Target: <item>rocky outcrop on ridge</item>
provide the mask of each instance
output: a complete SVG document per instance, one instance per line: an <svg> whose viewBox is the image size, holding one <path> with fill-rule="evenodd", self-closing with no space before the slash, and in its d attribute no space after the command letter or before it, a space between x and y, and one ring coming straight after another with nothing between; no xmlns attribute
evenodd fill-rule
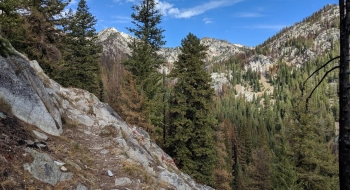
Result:
<svg viewBox="0 0 350 190"><path fill-rule="evenodd" d="M149 135L144 131L136 126L132 126L123 121L119 116L108 104L101 102L92 94L84 90L72 88L64 88L44 74L38 64L34 61L30 62L21 55L4 58L0 57L1 67L0 76L0 98L2 102L0 108L0 126L8 126L15 131L10 133L0 130L0 143L4 149L0 148L0 167L6 175L0 177L5 182L0 184L9 188L20 188L73 189L176 189L184 190L199 189L213 189L210 187L198 184L190 177L179 170L172 159L157 145L151 141ZM9 124L10 121L17 119L24 124ZM17 137L12 135L24 132L28 135ZM10 105L11 110L4 111L3 105ZM20 138L17 142L9 140Z"/></svg>
<svg viewBox="0 0 350 190"><path fill-rule="evenodd" d="M127 42L133 38L130 35L120 32L114 28L109 28L99 32L98 37L99 43L101 43L103 47L103 53L108 54L112 57L115 57L115 52L123 52L126 54L130 54L131 50L127 45ZM237 44L232 44L225 40L222 40L210 38L201 38L201 43L208 46L207 57L207 62L213 61L217 61L224 60L237 53L240 53L250 48L249 47ZM167 63L172 63L176 61L178 56L181 52L179 47L169 48L165 47L160 49L159 54L165 58Z"/></svg>

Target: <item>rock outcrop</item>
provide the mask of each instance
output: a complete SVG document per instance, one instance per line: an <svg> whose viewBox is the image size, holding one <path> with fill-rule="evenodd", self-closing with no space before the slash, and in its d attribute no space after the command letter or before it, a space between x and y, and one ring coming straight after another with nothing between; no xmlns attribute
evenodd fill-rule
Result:
<svg viewBox="0 0 350 190"><path fill-rule="evenodd" d="M13 114L22 120L28 123L36 126L47 133L53 135L60 135L62 132L62 126L61 117L59 109L59 104L56 99L54 91L45 87L44 82L37 76L43 74L42 70L38 68L38 73L30 66L30 62L22 56L13 56L6 59L0 56L0 98L11 105L12 111ZM35 62L31 63L35 65Z"/></svg>
<svg viewBox="0 0 350 190"><path fill-rule="evenodd" d="M37 138L48 141L41 146L38 140L25 148L25 152L33 157L35 161L27 162L23 165L23 169L29 172L34 178L42 183L46 183L55 189L65 187L70 184L78 189L114 189L119 188L140 189L144 188L153 189L178 189L182 190L197 189L213 189L207 186L198 184L187 175L182 173L176 166L171 158L157 145L151 141L149 135L144 131L136 126L132 126L123 121L119 116L108 104L101 102L92 94L84 90L72 88L64 88L44 74L38 64L34 61L30 62L21 55L4 58L0 57L0 98L11 106L13 114L20 119L37 127L32 132ZM62 161L52 161L58 158ZM62 126L61 118L64 122Z"/></svg>
<svg viewBox="0 0 350 190"><path fill-rule="evenodd" d="M73 176L74 175L70 172L67 173L61 172L59 167L51 158L47 153L43 153L37 152L37 151L30 148L26 148L25 151L31 154L34 158L34 159L33 163L28 163L24 164L24 170L27 170L31 174L37 179L53 186L62 181L71 180Z"/></svg>

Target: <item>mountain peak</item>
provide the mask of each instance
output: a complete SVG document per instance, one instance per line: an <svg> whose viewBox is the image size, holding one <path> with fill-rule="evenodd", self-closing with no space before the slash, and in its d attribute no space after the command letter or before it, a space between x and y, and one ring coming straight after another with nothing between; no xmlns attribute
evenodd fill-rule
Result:
<svg viewBox="0 0 350 190"><path fill-rule="evenodd" d="M118 31L118 30L113 27L109 28L107 28L99 32L98 35L99 41L104 41L108 39L111 35L118 35L118 34L120 35L127 40L131 37L130 35L123 32Z"/></svg>

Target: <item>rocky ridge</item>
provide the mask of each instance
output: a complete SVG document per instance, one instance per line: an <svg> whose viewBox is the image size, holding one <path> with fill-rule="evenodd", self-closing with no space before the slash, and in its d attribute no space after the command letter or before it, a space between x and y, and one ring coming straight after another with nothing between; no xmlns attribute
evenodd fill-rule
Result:
<svg viewBox="0 0 350 190"><path fill-rule="evenodd" d="M29 61L21 55L6 58L0 57L1 66L0 75L0 129L8 128L15 131L10 133L5 130L0 130L0 167L4 175L0 176L1 186L7 189L29 188L27 187L53 189L114 189L118 188L137 189L180 189L184 190L195 189L213 189L210 187L198 184L190 177L179 170L172 159L161 148L151 141L149 135L144 131L136 126L132 126L123 121L119 116L108 104L101 102L92 94L84 90L72 88L64 88L44 74L36 61ZM26 135L11 136L25 132ZM14 141L9 139L19 139Z"/></svg>
<svg viewBox="0 0 350 190"><path fill-rule="evenodd" d="M311 60L317 56L330 50L335 41L339 41L339 29L336 27L339 22L339 7L336 5L327 5L317 13L316 13L308 19L307 19L281 31L280 33L276 35L276 38L267 41L263 46L269 49L270 55L267 55L273 63L278 61L278 59L282 59L293 64L301 64L307 62ZM308 43L302 47L296 42L292 42L298 39ZM319 17L312 19L314 17Z"/></svg>
<svg viewBox="0 0 350 190"><path fill-rule="evenodd" d="M103 47L103 53L108 54L114 57L114 51L120 51L126 54L130 54L131 51L127 44L133 37L129 35L119 31L114 28L108 28L98 33L98 37L99 43L101 43ZM209 48L207 55L208 56L206 61L210 62L211 61L218 61L230 58L228 57L237 53L241 53L250 48L249 47L237 44L232 44L225 40L222 40L210 38L201 38L201 43L208 46ZM180 47L170 48L165 47L160 49L159 54L165 58L167 63L172 63L176 61L177 57L180 53Z"/></svg>

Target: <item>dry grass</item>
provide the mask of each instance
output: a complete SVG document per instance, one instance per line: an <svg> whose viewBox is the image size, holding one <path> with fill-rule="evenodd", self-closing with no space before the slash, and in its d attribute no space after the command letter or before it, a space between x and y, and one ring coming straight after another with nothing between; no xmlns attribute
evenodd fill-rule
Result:
<svg viewBox="0 0 350 190"><path fill-rule="evenodd" d="M132 178L137 178L141 180L141 182L148 184L154 184L154 181L150 175L150 174L147 173L142 166L133 162L126 160L122 160L121 163L123 165L122 169L126 174Z"/></svg>
<svg viewBox="0 0 350 190"><path fill-rule="evenodd" d="M117 137L118 133L118 130L116 129L117 128L111 125L107 125L109 126L105 126L101 131L99 135L102 137L113 137L113 138Z"/></svg>

